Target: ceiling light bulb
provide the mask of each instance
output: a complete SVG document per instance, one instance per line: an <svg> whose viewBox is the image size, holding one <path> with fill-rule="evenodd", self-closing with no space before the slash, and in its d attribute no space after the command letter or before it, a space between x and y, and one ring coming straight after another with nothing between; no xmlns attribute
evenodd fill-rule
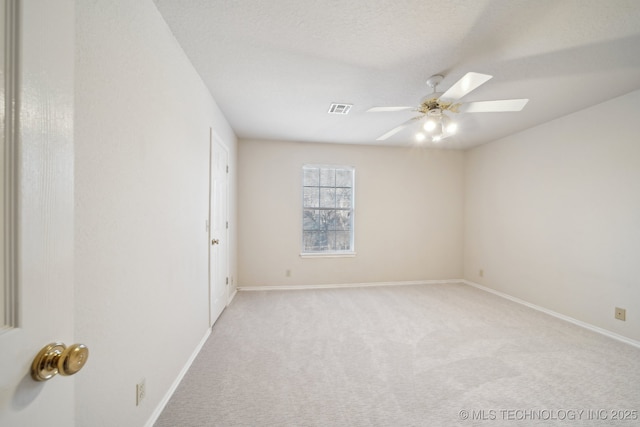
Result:
<svg viewBox="0 0 640 427"><path fill-rule="evenodd" d="M452 122L453 123L448 124L446 128L446 133L452 135L456 133L458 128L457 124Z"/></svg>
<svg viewBox="0 0 640 427"><path fill-rule="evenodd" d="M437 143L441 141L442 137L442 135L437 135L432 138L433 143L434 142Z"/></svg>
<svg viewBox="0 0 640 427"><path fill-rule="evenodd" d="M424 133L420 132L415 135L416 142L422 142L426 139L426 135Z"/></svg>
<svg viewBox="0 0 640 427"><path fill-rule="evenodd" d="M435 119L431 118L429 118L425 123L423 127L425 131L430 132L431 132L436 128L437 124Z"/></svg>

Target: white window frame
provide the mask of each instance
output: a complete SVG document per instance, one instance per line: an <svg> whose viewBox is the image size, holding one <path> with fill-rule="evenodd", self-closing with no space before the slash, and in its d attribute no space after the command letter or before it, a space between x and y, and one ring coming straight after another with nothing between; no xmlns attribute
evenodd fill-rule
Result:
<svg viewBox="0 0 640 427"><path fill-rule="evenodd" d="M302 166L301 193L301 217L302 221L301 228L301 251L300 256L305 258L322 257L352 257L356 255L355 248L355 168L351 166L339 165L315 164L306 164ZM323 249L324 250L305 250L305 231L310 231L305 229L305 211L309 209L331 211L349 211L349 223L350 241L348 250ZM329 169L347 171L351 173L351 188L350 208L330 207L320 207L320 202L315 206L305 206L305 188L313 188L317 185L305 185L305 170L310 169ZM319 194L321 188L350 188L348 187L337 187L335 181L332 186L325 186L319 181L317 186ZM336 232L340 230L328 230Z"/></svg>

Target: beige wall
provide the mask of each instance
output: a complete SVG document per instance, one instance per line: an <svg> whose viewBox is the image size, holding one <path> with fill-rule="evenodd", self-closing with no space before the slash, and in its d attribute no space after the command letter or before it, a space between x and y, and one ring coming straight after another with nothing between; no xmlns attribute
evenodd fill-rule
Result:
<svg viewBox="0 0 640 427"><path fill-rule="evenodd" d="M469 151L466 156L465 203L465 278L560 313L640 341L640 142L640 90L621 97ZM614 306L627 308L627 322L614 319ZM484 277L479 277L479 269L484 269Z"/></svg>
<svg viewBox="0 0 640 427"><path fill-rule="evenodd" d="M329 144L242 140L239 144L239 185L238 286L336 284L461 278L462 272L463 153L457 151ZM357 254L354 258L301 258L301 167L308 163L354 166L356 171L355 196L355 247ZM286 277L286 270L291 270L291 277Z"/></svg>

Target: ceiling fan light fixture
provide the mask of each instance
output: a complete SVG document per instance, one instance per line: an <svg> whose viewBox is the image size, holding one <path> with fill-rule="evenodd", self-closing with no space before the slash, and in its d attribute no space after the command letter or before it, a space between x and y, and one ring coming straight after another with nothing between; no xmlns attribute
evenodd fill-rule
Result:
<svg viewBox="0 0 640 427"><path fill-rule="evenodd" d="M426 114L427 118L423 126L424 130L432 134L436 129L440 128L441 130L442 126L443 117L446 117L439 108L436 108L431 110Z"/></svg>
<svg viewBox="0 0 640 427"><path fill-rule="evenodd" d="M421 128L430 135L430 141L434 143L438 143L444 139L455 134L457 132L458 126L449 116L445 114L439 109L430 110L426 115L426 120ZM415 136L417 142L422 142L426 135L422 132L418 132Z"/></svg>
<svg viewBox="0 0 640 427"><path fill-rule="evenodd" d="M430 133L434 131L436 129L437 125L435 118L431 117L430 118L429 117L425 123L424 122L423 128L425 131Z"/></svg>
<svg viewBox="0 0 640 427"><path fill-rule="evenodd" d="M440 122L438 128L438 132L440 139L443 139L453 135L457 132L458 126L456 122L452 120L448 115L442 114Z"/></svg>

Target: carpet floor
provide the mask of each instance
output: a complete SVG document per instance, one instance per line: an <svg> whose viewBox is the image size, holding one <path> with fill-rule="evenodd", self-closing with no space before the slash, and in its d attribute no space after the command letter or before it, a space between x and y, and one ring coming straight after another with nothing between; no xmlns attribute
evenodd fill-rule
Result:
<svg viewBox="0 0 640 427"><path fill-rule="evenodd" d="M426 285L307 290L239 292L215 324L209 338L154 426L159 427L249 426L519 426L569 425L573 426L640 425L640 349L593 332L464 284Z"/></svg>

